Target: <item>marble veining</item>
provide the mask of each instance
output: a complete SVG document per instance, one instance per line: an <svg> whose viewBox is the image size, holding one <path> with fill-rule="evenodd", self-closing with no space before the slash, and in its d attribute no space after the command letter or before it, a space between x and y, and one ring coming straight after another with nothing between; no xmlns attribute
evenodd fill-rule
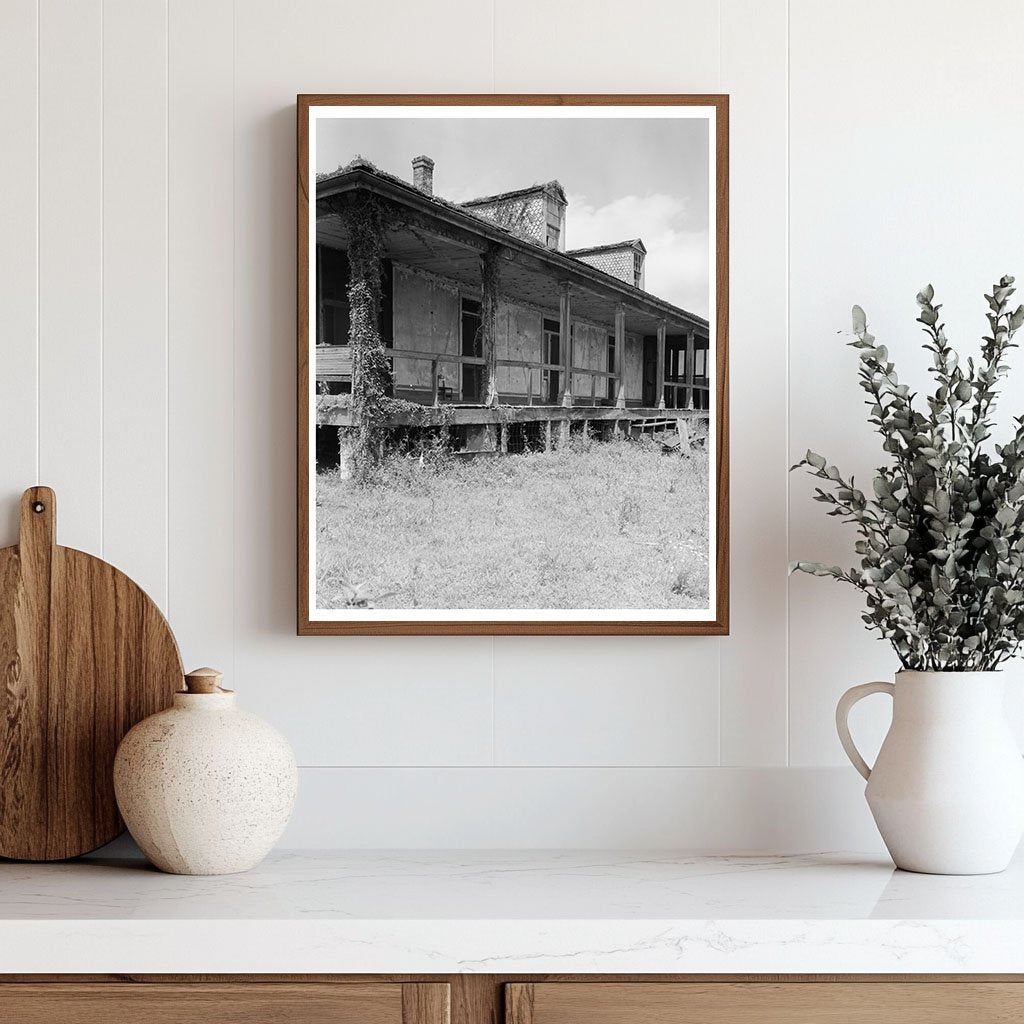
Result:
<svg viewBox="0 0 1024 1024"><path fill-rule="evenodd" d="M655 852L278 852L250 873L217 877L169 876L152 869L123 845L74 862L48 865L0 862L0 971L477 972L1024 972L1024 860L1018 859L1004 874L972 877L925 876L898 872L882 858L830 853L783 857L711 857Z"/></svg>

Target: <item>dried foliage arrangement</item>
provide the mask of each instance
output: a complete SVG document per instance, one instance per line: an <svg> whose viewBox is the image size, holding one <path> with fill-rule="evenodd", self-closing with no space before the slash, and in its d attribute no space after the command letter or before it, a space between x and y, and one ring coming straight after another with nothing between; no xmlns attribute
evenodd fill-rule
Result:
<svg viewBox="0 0 1024 1024"><path fill-rule="evenodd" d="M1014 277L1004 276L987 296L989 328L978 363L968 357L965 368L948 342L931 285L916 296L936 389L925 397L927 410L918 407L916 395L900 382L887 350L869 331L863 309L853 306L854 347L859 350L859 384L868 395L869 421L878 430L890 462L876 471L870 499L822 456L810 450L793 469L803 467L823 484L815 488L815 500L829 506L828 514L856 527L859 567L849 569L797 560L790 570L836 578L866 595L865 626L891 643L905 669L937 671L987 671L1014 655L1024 640L1024 417L1016 418L1014 435L1006 444L989 446L998 385L1008 372L1007 357L1016 332L1024 323L1024 305L1011 311Z"/></svg>

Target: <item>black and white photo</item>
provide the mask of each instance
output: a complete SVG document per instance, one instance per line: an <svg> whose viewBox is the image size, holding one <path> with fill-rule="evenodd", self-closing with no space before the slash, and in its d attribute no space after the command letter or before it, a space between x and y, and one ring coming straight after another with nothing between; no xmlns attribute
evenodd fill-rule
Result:
<svg viewBox="0 0 1024 1024"><path fill-rule="evenodd" d="M725 450L725 105L722 97L515 98L515 102L450 97L428 98L300 98L300 567L300 632L722 632L726 624Z"/></svg>

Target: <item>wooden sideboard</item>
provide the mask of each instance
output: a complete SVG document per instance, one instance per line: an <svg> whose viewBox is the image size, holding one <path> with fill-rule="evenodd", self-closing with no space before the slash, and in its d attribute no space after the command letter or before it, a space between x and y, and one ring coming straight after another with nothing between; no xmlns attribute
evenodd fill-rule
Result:
<svg viewBox="0 0 1024 1024"><path fill-rule="evenodd" d="M515 976L487 975L403 976L0 976L0 1020L14 1024L437 1024L935 1024L1006 1024L1024 1020L1024 976L702 976Z"/></svg>
<svg viewBox="0 0 1024 1024"><path fill-rule="evenodd" d="M743 1024L966 1024L995 1024L1024 1019L1024 986L1014 981L985 982L952 979L922 983L910 981L785 981L691 983L605 982L507 984L505 988L505 1024Z"/></svg>

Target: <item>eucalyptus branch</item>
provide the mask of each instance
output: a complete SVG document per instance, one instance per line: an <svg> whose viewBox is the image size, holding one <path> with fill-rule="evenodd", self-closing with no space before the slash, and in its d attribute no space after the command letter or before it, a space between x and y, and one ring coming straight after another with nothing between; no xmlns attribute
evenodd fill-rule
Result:
<svg viewBox="0 0 1024 1024"><path fill-rule="evenodd" d="M883 449L893 462L876 470L869 498L820 455L810 451L793 468L804 468L823 484L815 487L814 500L830 505L827 514L855 527L860 567L848 570L818 562L795 561L792 571L832 577L866 595L865 626L892 644L905 668L986 670L1015 655L1024 642L1024 417L1017 418L1014 436L1004 447L987 447L999 383L1008 373L1007 356L1017 330L1024 325L1024 305L1010 312L1013 278L1003 277L986 297L990 332L983 340L980 360L962 363L950 343L930 284L917 295L918 320L924 331L936 390L927 396L927 414L914 408L914 397L900 381L886 347L877 343L859 306L853 308L854 347L859 350L858 378L869 399L869 421L883 439Z"/></svg>
<svg viewBox="0 0 1024 1024"><path fill-rule="evenodd" d="M1015 293L1013 276L1004 276L993 288L992 294L984 296L990 308L986 315L991 333L983 339L982 361L978 368L975 385L976 395L970 427L971 448L973 456L990 434L991 424L989 417L997 395L995 384L1007 372L1003 359L1009 347L1017 347L1012 344L1013 336L1024 323L1024 305L1020 305L1011 313L1009 309L1009 299Z"/></svg>

